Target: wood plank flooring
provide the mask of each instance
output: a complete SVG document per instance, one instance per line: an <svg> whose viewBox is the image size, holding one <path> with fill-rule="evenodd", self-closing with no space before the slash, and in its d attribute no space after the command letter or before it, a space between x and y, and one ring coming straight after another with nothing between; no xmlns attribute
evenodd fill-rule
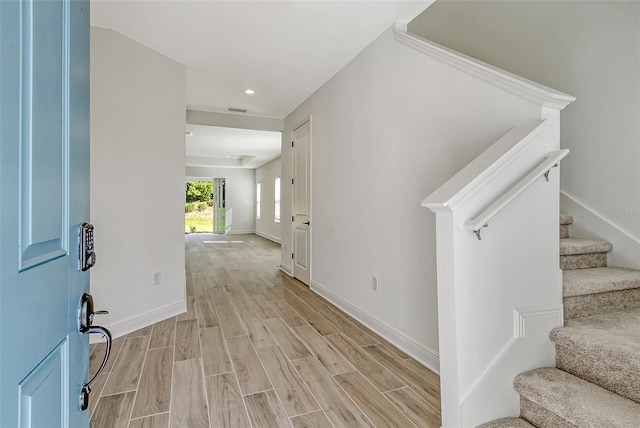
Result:
<svg viewBox="0 0 640 428"><path fill-rule="evenodd" d="M90 407L92 428L186 428L377 427L428 428L441 426L439 377L334 306L279 270L280 246L255 235L226 235L194 234L185 236L188 312L115 340L109 365L94 385ZM104 345L92 345L90 358L92 374L101 361Z"/></svg>

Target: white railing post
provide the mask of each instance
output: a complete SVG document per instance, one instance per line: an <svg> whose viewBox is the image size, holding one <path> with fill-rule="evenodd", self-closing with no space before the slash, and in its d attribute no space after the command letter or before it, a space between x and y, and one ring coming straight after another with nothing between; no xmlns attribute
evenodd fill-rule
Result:
<svg viewBox="0 0 640 428"><path fill-rule="evenodd" d="M422 204L436 213L437 264L442 423L444 427L472 427L497 417L518 415L519 401L511 386L514 375L536 367L554 364L554 349L548 338L549 331L562 323L561 274L559 268L559 235L558 231L559 199L559 168L553 168L569 151L558 149L557 126L551 124L557 117L516 127L505 135L428 197ZM491 226L482 229L482 241L478 240L476 230L488 222Z"/></svg>

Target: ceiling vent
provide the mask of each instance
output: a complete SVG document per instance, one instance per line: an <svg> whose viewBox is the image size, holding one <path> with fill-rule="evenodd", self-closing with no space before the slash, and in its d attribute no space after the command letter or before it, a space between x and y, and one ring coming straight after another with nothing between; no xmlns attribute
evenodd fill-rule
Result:
<svg viewBox="0 0 640 428"><path fill-rule="evenodd" d="M228 111L233 112L243 113L247 113L248 110L247 109L237 108L230 107L229 109L228 107Z"/></svg>

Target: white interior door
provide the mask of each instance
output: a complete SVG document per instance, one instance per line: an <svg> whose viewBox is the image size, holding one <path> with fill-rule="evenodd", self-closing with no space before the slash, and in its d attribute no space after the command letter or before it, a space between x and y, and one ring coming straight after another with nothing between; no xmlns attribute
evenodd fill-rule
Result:
<svg viewBox="0 0 640 428"><path fill-rule="evenodd" d="M310 281L310 254L311 250L310 215L310 122L308 121L293 131L293 211L294 217L293 226L294 230L293 235L294 256L293 261L293 275L308 286Z"/></svg>

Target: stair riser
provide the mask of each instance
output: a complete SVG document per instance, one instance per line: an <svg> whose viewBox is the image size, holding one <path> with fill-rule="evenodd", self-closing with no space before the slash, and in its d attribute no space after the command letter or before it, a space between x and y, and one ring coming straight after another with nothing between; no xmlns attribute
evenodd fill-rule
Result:
<svg viewBox="0 0 640 428"><path fill-rule="evenodd" d="M564 314L565 320L614 311L636 308L640 308L640 288L631 289L572 297L564 297L563 301L564 305Z"/></svg>
<svg viewBox="0 0 640 428"><path fill-rule="evenodd" d="M607 253L595 253L593 254L588 254L568 255L560 256L560 268L564 270L583 269L588 268L603 267L607 266Z"/></svg>
<svg viewBox="0 0 640 428"><path fill-rule="evenodd" d="M575 346L569 347L556 345L556 367L632 400L640 403L640 363L631 361L623 355L604 355L598 352L584 351Z"/></svg>
<svg viewBox="0 0 640 428"><path fill-rule="evenodd" d="M573 223L573 217L565 213L561 213L559 219L560 225L569 225Z"/></svg>
<svg viewBox="0 0 640 428"><path fill-rule="evenodd" d="M567 225L560 225L560 238L569 238L569 226Z"/></svg>
<svg viewBox="0 0 640 428"><path fill-rule="evenodd" d="M478 426L477 428L537 428L523 419L519 418L507 417L509 418L505 418L488 422Z"/></svg>
<svg viewBox="0 0 640 428"><path fill-rule="evenodd" d="M520 407L521 417L525 419L534 425L539 428L577 428L577 426L569 422L564 419L531 401L521 396L520 401Z"/></svg>

